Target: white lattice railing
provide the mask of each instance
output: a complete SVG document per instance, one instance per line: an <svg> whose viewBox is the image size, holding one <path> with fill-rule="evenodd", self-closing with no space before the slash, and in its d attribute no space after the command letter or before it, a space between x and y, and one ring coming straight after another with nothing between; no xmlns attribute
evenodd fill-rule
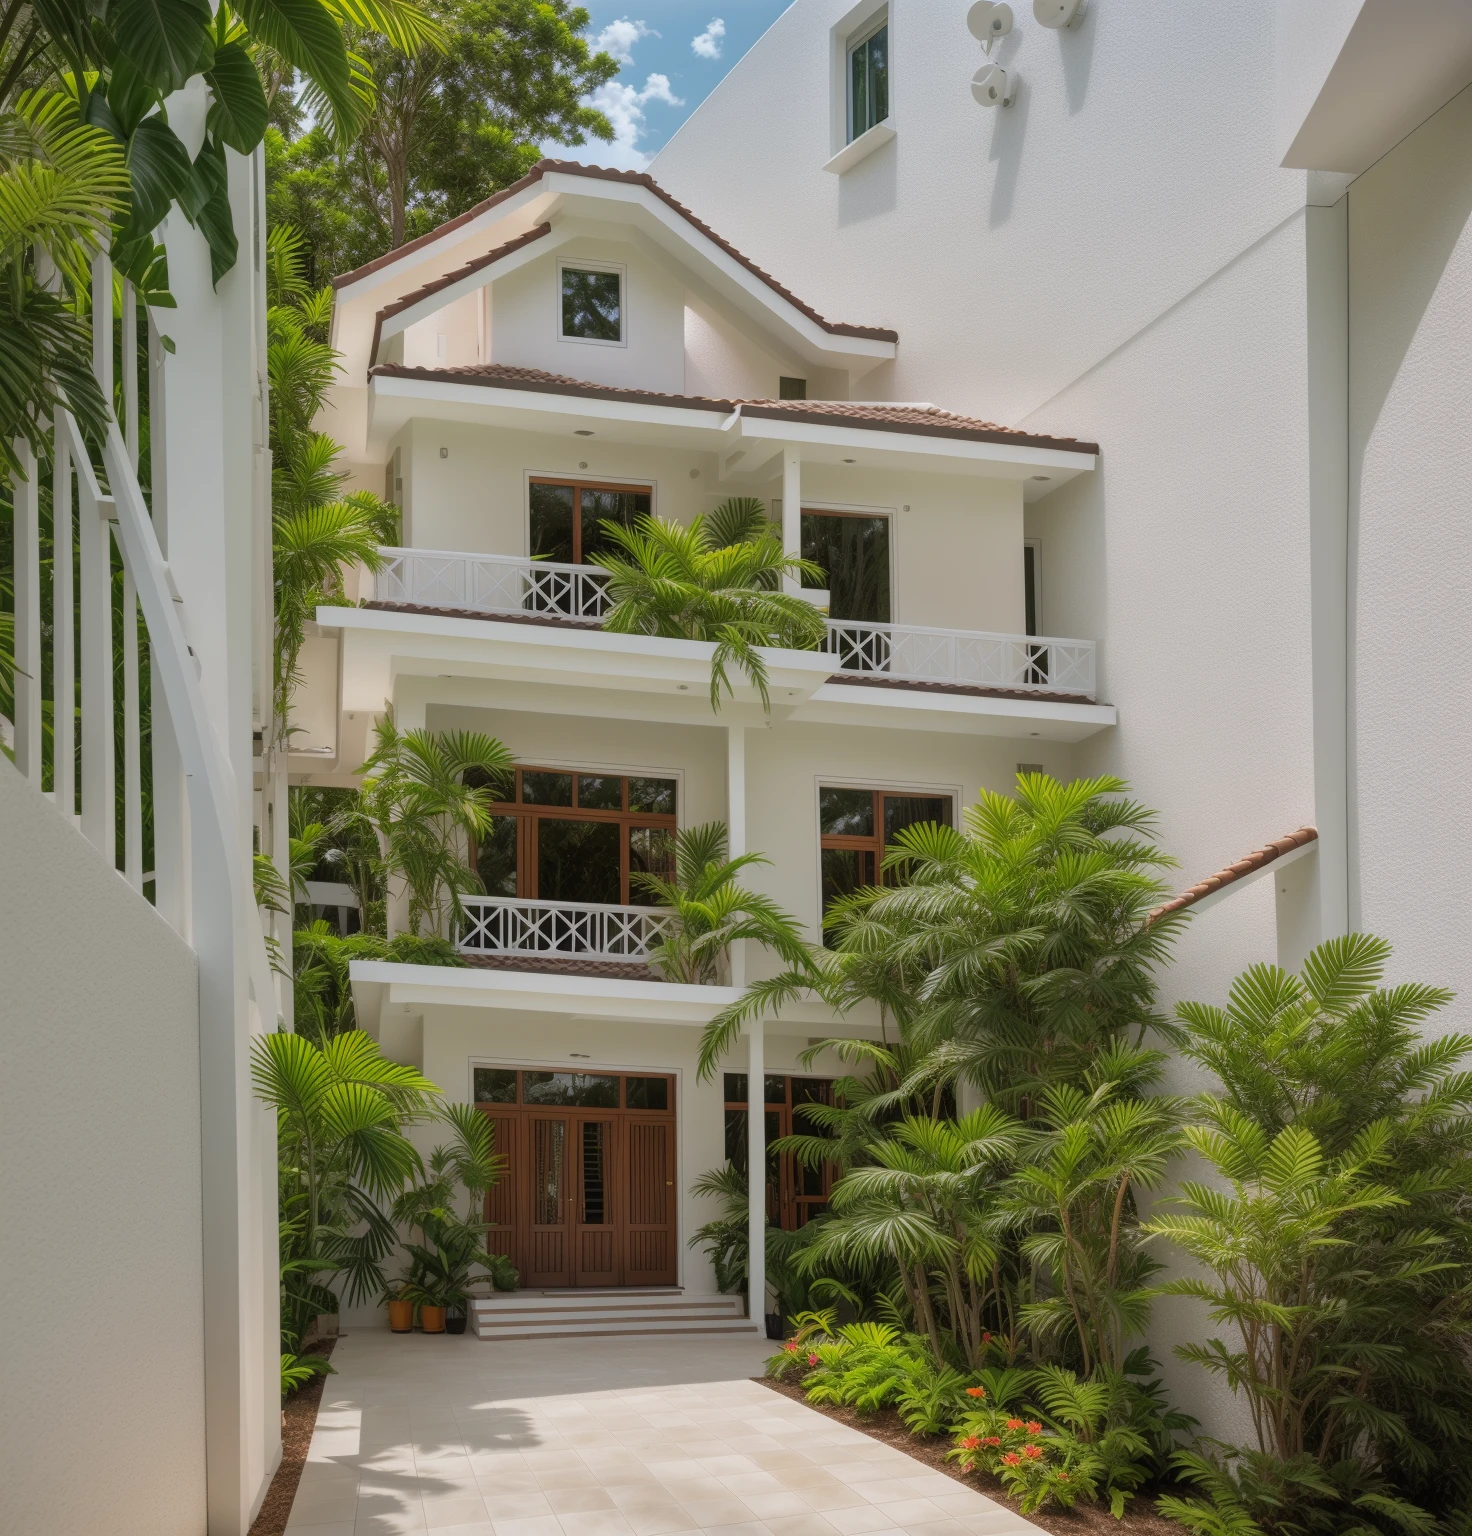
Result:
<svg viewBox="0 0 1472 1536"><path fill-rule="evenodd" d="M1092 641L998 634L829 619L826 649L836 657L838 669L846 673L875 674L903 680L1037 692L1078 694L1094 699L1096 646Z"/></svg>
<svg viewBox="0 0 1472 1536"><path fill-rule="evenodd" d="M557 563L519 557L383 547L384 567L375 575L375 599L427 607L450 607L479 613L534 614L598 621L607 609L607 573L598 566Z"/></svg>
<svg viewBox="0 0 1472 1536"><path fill-rule="evenodd" d="M471 897L463 900L464 913L458 946L463 953L511 956L559 956L592 960L644 961L674 918L668 913L644 907L486 897Z"/></svg>
<svg viewBox="0 0 1472 1536"><path fill-rule="evenodd" d="M1095 642L829 619L825 649L835 657L839 672L882 675L901 680L1095 696ZM584 620L600 620L608 608L607 572L598 566L554 563L519 557L383 547L384 566L375 577L376 600L491 614L535 614Z"/></svg>

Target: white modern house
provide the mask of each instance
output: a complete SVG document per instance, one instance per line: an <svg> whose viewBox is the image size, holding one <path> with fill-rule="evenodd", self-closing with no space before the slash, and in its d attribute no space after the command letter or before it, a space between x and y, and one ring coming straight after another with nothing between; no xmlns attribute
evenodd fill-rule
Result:
<svg viewBox="0 0 1472 1536"><path fill-rule="evenodd" d="M287 783L352 784L377 720L496 734L520 764L485 846L467 850L487 886L456 934L464 969L356 963L357 1013L388 1051L491 1116L513 1165L493 1212L541 1315L481 1317L478 1331L583 1326L565 1312L595 1298L606 1327L750 1329L688 1237L710 1213L689 1184L727 1159L756 1164L841 1069L799 1059L811 1040L879 1025L801 1004L748 1035L710 1083L694 1071L701 1027L772 959L734 952L718 985L672 985L646 963L660 921L630 877L665 858L670 830L724 820L733 850L766 854L750 878L818 935L826 899L869 878L885 839L912 820L944 818L1030 764L1060 776L1113 770L1156 807L1194 919L1168 981L1175 996L1217 996L1240 968L1353 926L1393 940L1397 978L1472 985L1471 825L1457 794L1468 750L1472 292L1472 14L1460 0L1252 0L1227 8L1144 0L1017 4L983 43L958 2L796 0L642 175L551 161L465 216L339 281L333 334L345 367L324 428L344 444L355 480L403 507L402 541L351 607L320 609L290 753L272 745L261 244L214 290L200 237L168 226L175 351L153 346L151 506L138 488L128 419L109 437L107 492L76 463L64 486L84 551L77 582L57 576L56 611L81 614L78 652L45 640L46 664L81 678L77 779L42 792L38 547L33 501L17 500L15 765L0 763L0 1022L6 1374L28 1384L0 1407L0 1510L16 1532L246 1532L278 1459L273 1127L248 1094L247 1040L291 1011L269 972L248 876L253 848L284 861ZM824 566L825 651L770 653L770 709L743 682L712 711L709 645L602 633L601 520L695 516L736 495L761 498L793 550ZM95 620L113 541L151 637L152 737L138 735L139 657ZM804 1222L825 1187L778 1162L752 1200L752 1232ZM236 227L252 228L261 164L230 157ZM138 763L152 752L156 863L142 865ZM1178 1404L1221 1431L1224 1410L1184 1371L1169 1383ZM170 119L197 142L207 101L196 80ZM1160 1304L1151 1343L1162 1361L1188 1319ZM37 1277L59 1328L36 1326Z"/></svg>
<svg viewBox="0 0 1472 1536"><path fill-rule="evenodd" d="M481 729L504 741L521 765L474 860L489 894L471 899L457 939L468 970L355 962L359 1022L450 1092L486 1106L513 1169L494 1199L505 1240L529 1289L676 1288L640 1299L644 1322L713 1322L690 1303L716 1291L709 1261L685 1241L708 1214L687 1192L694 1176L747 1156L747 1084L762 1081L776 1134L843 1069L838 1060L804 1067L799 1053L841 1026L815 1004L768 1023L713 1082L694 1073L700 1029L770 957L735 953L719 985L670 984L649 968L648 951L666 918L642 901L636 873L662 867L672 830L721 820L734 850L768 855L753 879L819 938L825 901L873 878L884 841L913 820L953 820L982 786L1005 788L1026 761L1067 773L1075 744L1115 726L1115 709L1098 698L1094 641L1043 635L1026 509L1049 488L1095 473L1096 444L1007 428L933 404L870 399L875 371L891 368L902 343L880 310L836 321L778 282L649 177L548 161L477 210L338 282L333 337L345 360L330 419L363 487L386 488L403 509L403 539L357 608L320 608L307 712L332 723L310 781L339 783L363 759L367 724L390 708L400 727ZM770 654L770 710L745 683L715 713L710 702L711 643L605 634L604 519L631 523L642 513L685 521L733 496L760 498L788 545L828 571L828 587L807 593L827 614L827 649ZM823 1201L823 1180L784 1162L753 1209L791 1227ZM336 692L337 718L310 698Z"/></svg>

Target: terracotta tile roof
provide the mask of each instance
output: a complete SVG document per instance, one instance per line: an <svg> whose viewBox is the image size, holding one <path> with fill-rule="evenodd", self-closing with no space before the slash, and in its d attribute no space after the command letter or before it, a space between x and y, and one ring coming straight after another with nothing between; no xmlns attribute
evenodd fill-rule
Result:
<svg viewBox="0 0 1472 1536"><path fill-rule="evenodd" d="M536 369L502 364L477 364L440 368L422 368L396 364L380 364L369 369L369 375L477 385L595 399L729 413L737 410L754 419L822 422L832 426L1097 454L1099 445L1071 438L1036 435L929 406L816 400L797 402L691 396L599 385Z"/></svg>
<svg viewBox="0 0 1472 1536"><path fill-rule="evenodd" d="M550 955L544 956L480 955L462 952L461 957L471 968L533 974L550 974L644 981L658 981L664 979L649 965L634 962L600 961Z"/></svg>
<svg viewBox="0 0 1472 1536"><path fill-rule="evenodd" d="M748 258L664 190L647 173L618 170L553 159L543 159L523 178L425 235L332 280L337 290L419 251L450 234L554 172L644 187L684 219L684 220L774 292L829 334L897 343L899 334L891 329L830 322Z"/></svg>
<svg viewBox="0 0 1472 1536"><path fill-rule="evenodd" d="M1186 909L1205 897L1234 883L1294 851L1316 841L1319 836L1315 827L1305 826L1272 842L1192 886L1150 913L1150 922L1168 913Z"/></svg>
<svg viewBox="0 0 1472 1536"><path fill-rule="evenodd" d="M826 681L830 683L929 692L941 694L1093 705L1097 701L1085 694L1033 689L1013 689L938 682L892 677L871 673L844 672L832 675Z"/></svg>
<svg viewBox="0 0 1472 1536"><path fill-rule="evenodd" d="M548 235L551 231L551 225L544 222L442 276L404 295L396 301L377 312L370 358L376 360L384 321L397 315L423 300Z"/></svg>

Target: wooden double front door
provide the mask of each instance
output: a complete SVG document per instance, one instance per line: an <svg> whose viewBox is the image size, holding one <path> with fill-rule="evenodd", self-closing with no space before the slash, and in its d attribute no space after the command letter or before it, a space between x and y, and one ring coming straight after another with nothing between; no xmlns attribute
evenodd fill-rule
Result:
<svg viewBox="0 0 1472 1536"><path fill-rule="evenodd" d="M506 1170L486 1198L487 1246L512 1257L526 1286L547 1288L673 1285L677 1279L674 1079L661 1076L476 1068L476 1103L494 1125L496 1150L506 1159Z"/></svg>

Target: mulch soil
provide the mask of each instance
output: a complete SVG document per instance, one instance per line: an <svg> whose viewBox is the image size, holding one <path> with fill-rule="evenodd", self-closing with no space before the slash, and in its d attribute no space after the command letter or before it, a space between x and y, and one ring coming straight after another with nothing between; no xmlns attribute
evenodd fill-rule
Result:
<svg viewBox="0 0 1472 1536"><path fill-rule="evenodd" d="M800 1384L757 1376L762 1385L898 1449L1019 1514L1019 1505L997 1480L983 1472L963 1473L957 1464L944 1459L953 1442L946 1435L914 1435L895 1411L888 1409L862 1416L851 1408L807 1401ZM1121 1521L1113 1518L1106 1507L1081 1502L1071 1511L1049 1505L1025 1518L1055 1536L1169 1536L1184 1536L1181 1527L1158 1513L1148 1491L1142 1491L1130 1502Z"/></svg>
<svg viewBox="0 0 1472 1536"><path fill-rule="evenodd" d="M256 1519L250 1529L249 1536L283 1536L306 1461L322 1396L329 1376L317 1376L287 1399L282 1411L282 1458ZM313 1344L310 1352L329 1358L336 1344L336 1339L326 1339Z"/></svg>

